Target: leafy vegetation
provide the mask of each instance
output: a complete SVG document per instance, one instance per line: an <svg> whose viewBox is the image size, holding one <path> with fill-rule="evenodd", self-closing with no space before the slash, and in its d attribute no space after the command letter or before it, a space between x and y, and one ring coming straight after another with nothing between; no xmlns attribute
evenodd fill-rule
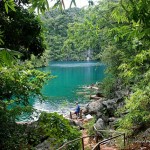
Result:
<svg viewBox="0 0 150 150"><path fill-rule="evenodd" d="M76 8L72 8L62 12L59 10L51 10L50 12L46 12L45 14L41 16L42 20L43 20L44 26L46 30L45 34L47 43L48 43L48 48L50 52L49 55L51 60L85 60L87 56L86 53L87 52L82 52L75 48L74 43L70 41L66 43L68 26L73 23L78 22L82 22L82 18L83 18L85 13L83 9Z"/></svg>
<svg viewBox="0 0 150 150"><path fill-rule="evenodd" d="M27 148L27 143L26 143L27 138L25 134L24 135L25 128L26 130L25 126L17 124L16 123L13 116L10 112L5 110L1 108L0 107L0 122L1 120L0 129L1 127L0 134L1 138L0 139L0 149L3 150L16 150L20 148L23 149ZM0 106L1 107L1 103Z"/></svg>
<svg viewBox="0 0 150 150"><path fill-rule="evenodd" d="M40 99L38 100L43 100L44 98L41 92L41 88L46 81L51 78L49 74L46 74L37 70L29 68L29 66L26 66L22 61L16 58L28 59L32 53L37 54L35 55L42 54L45 48L43 41L40 44L40 41L36 41L37 37L42 39L41 33L42 35L41 25L39 20L34 15L30 13L22 7L18 6L18 2L15 3L12 0L8 1L0 1L0 30L2 31L0 35L0 80L0 88L1 86L0 95L0 119L1 123L0 128L1 128L0 133L0 149L6 150L11 149L28 149L27 134L23 131L25 131L26 127L22 125L16 124L16 119L23 113L31 113L35 110L30 106L29 98L36 97ZM31 32L30 30L34 28L38 28L34 30L36 31ZM36 47L33 50L33 45ZM35 39L31 41L31 39ZM39 25L39 31L38 27Z"/></svg>
<svg viewBox="0 0 150 150"><path fill-rule="evenodd" d="M92 9L88 9L90 10L85 10L84 15L85 13L84 21L83 18L81 22L75 22L71 24L69 24L68 35L66 40L64 43L63 50L66 52L73 48L77 51L77 53L84 55L84 59L88 57L91 57L92 60L99 58L97 56L98 52L99 54L100 44L99 42L100 40L99 36L96 31L97 27L95 24L95 20L97 20L97 15L92 12L88 12ZM90 55L89 52L84 53L86 52L84 51L90 51Z"/></svg>
<svg viewBox="0 0 150 150"><path fill-rule="evenodd" d="M38 17L39 16L36 16L32 13L28 13L30 12L22 7L15 6L15 11L11 10L7 13L2 7L0 10L1 14L0 19L0 28L3 33L2 39L3 43L0 46L2 48L9 48L9 49L21 52L23 54L22 59L29 59L32 53L33 54L37 56L37 55L41 55L44 51L46 49L46 45L44 41L42 25ZM0 2L0 5L2 5L2 2Z"/></svg>
<svg viewBox="0 0 150 150"><path fill-rule="evenodd" d="M118 129L123 130L130 134L134 133L135 129L141 128L145 128L150 125L150 81L150 32L150 0L112 0L114 1L101 0L97 6L84 10L75 9L69 10L60 14L58 10L47 13L41 18L44 20L47 30L45 34L49 45L51 59L60 60L68 59L79 60L85 59L81 56L87 56L86 50L90 50L95 59L101 59L107 66L108 78L104 81L103 86L105 96L112 97L119 82L121 89L128 88L130 94L125 98L125 106L119 111L120 115L124 114L118 123ZM47 80L51 78L49 75L33 69L31 69L33 65L38 67L47 63L46 59L49 52L45 51L46 47L43 27L39 17L22 6L31 3L31 10L37 8L39 13L49 8L47 0L33 1L29 1L23 0L19 1L7 0L2 0L0 3L0 82L1 89L0 94L0 119L1 123L0 140L0 149L29 149L33 146L35 146L41 142L41 136L45 138L55 138L52 142L53 146L58 142L58 147L65 142L80 136L77 130L69 126L69 122L57 114L47 114L43 113L40 118L37 130L31 130L35 135L28 138L28 134L24 134L25 126L16 124L17 117L24 112L32 112L33 108L29 104L29 99L36 96L41 100L43 99L41 91L42 86ZM53 7L65 8L64 1L58 0ZM24 63L21 60L29 59L33 61ZM17 57L22 57L16 62L14 61ZM70 3L76 5L74 0ZM74 148L76 145L81 146L75 142ZM40 58L40 63L36 60Z"/></svg>
<svg viewBox="0 0 150 150"><path fill-rule="evenodd" d="M136 0L121 0L119 1L100 1L99 5L98 5L87 10L86 15L82 23L75 23L70 25L68 31L68 40L74 41L75 45L83 49L87 49L91 48L95 49L100 52L97 56L107 65L107 73L109 74L109 78L104 81L104 91L105 96L112 95L113 97L115 90L114 90L119 83L122 89L128 88L131 94L127 97L126 103L122 112L128 112L121 120L119 124L119 128L130 131L133 127L138 126L142 126L144 127L150 123L149 112L149 94L147 94L149 91L149 71L150 67L149 63L150 31L149 32L150 24L150 9L148 6L150 3L148 0L141 1L143 0L134 1ZM134 132L132 129L130 133Z"/></svg>
<svg viewBox="0 0 150 150"><path fill-rule="evenodd" d="M35 70L30 70L27 68L23 66L18 66L12 67L6 66L0 68L0 85L1 89L0 94L0 116L1 124L0 126L2 130L0 130L0 134L1 138L0 144L2 149L16 149L21 146L26 145L26 141L25 136L23 136L24 131L24 127L16 124L16 120L22 113L26 113L28 114L33 112L35 110L28 104L30 104L29 99L33 97L37 97L39 100L43 100L44 98L41 92L42 85L50 78L49 74L46 74L42 72Z"/></svg>
<svg viewBox="0 0 150 150"><path fill-rule="evenodd" d="M95 134L94 128L93 127L95 123L96 119L95 117L93 118L86 123L85 124L84 126L87 130L88 135L92 135L91 136Z"/></svg>
<svg viewBox="0 0 150 150"><path fill-rule="evenodd" d="M53 139L51 143L54 147L55 145L55 149L59 147L64 143L69 142L67 141L73 140L81 136L81 134L78 129L70 125L69 121L62 116L57 114L58 113L52 113L48 114L46 113L42 113L39 119L39 128L37 132L44 135L48 136L51 139ZM71 150L80 149L81 145L80 142L74 143L74 144L72 143L68 148L68 150L70 149Z"/></svg>
<svg viewBox="0 0 150 150"><path fill-rule="evenodd" d="M31 131L29 126L15 123L19 116L24 113L29 114L35 110L30 105L30 99L35 97L42 102L45 99L41 92L41 88L45 82L53 77L48 74L36 70L32 68L37 66L37 58L40 58L46 64L45 55L41 56L43 52L47 55L45 51L46 46L44 42L43 31L39 18L29 11L22 6L22 4L28 4L28 1L15 1L15 3L12 1L4 1L6 0L0 2L1 10L1 26L0 24L1 36L0 43L1 48L0 55L1 59L0 64L0 84L1 88L0 95L0 119L1 123L0 128L1 128L0 135L0 149L6 150L23 149L33 149L33 147L42 142L41 136L45 136L56 137L55 134L59 128L56 128L60 125L64 125L65 137L61 138L59 135L60 140L61 139L58 143L59 145L63 144L64 140L68 140L80 136L80 133L75 129L73 129L65 119L56 114L52 116L52 120L55 119L53 125L58 121L58 124L52 130L48 136L46 131L52 125L47 122L48 128L46 129L42 122L44 120L44 116L40 118L40 126L38 132L35 128L31 128ZM31 58L33 62L29 61L23 62L22 60L28 59ZM81 146L77 142L76 145L71 145L70 149L75 146ZM51 118L47 115L43 115L48 119ZM42 130L45 135L40 135L41 131ZM55 138L55 142L55 146L57 141ZM34 136L31 136L33 132ZM70 133L67 135L68 131Z"/></svg>

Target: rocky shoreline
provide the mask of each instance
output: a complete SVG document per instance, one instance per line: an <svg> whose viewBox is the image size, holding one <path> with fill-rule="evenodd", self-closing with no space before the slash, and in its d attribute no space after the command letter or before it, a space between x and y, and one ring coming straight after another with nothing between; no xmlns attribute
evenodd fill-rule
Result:
<svg viewBox="0 0 150 150"><path fill-rule="evenodd" d="M97 129L101 130L106 129L109 125L109 127L113 127L113 126L118 119L115 114L116 110L123 106L124 104L124 97L127 96L128 96L129 92L128 90L119 90L115 92L115 97L111 99L106 98L101 94L99 94L99 91L97 87L95 85L93 86L97 88L96 89L91 86L90 88L95 89L95 92L97 92L96 97L97 98L92 98L89 102L82 107L81 106L83 114L83 118L85 118L85 116L89 114L96 117L96 121L95 125Z"/></svg>
<svg viewBox="0 0 150 150"><path fill-rule="evenodd" d="M123 117L121 115L116 117L116 116L115 112L124 105L124 97L129 95L129 91L121 91L121 90L115 92L115 98L109 99L106 98L102 96L103 97L99 97L99 99L91 99L88 103L84 104L81 104L80 106L82 110L82 118L80 119L74 118L76 119L70 119L70 116L68 115L64 116L63 114L63 117L69 120L70 124L70 125L75 126L79 126L77 127L81 130L84 129L84 125L87 121L88 122L87 116L90 115L95 118L95 122L94 127L98 130L106 130L115 129L115 124L119 117ZM42 141L44 142L42 142L35 147L36 150L48 150L49 146L49 141L45 140ZM34 121L36 122L26 122L25 124L30 128L36 128L38 123L38 121ZM96 90L98 93L97 89ZM22 124L21 122L20 124Z"/></svg>
<svg viewBox="0 0 150 150"><path fill-rule="evenodd" d="M96 124L97 129L101 130L106 128L109 124L109 126L113 124L114 124L117 119L114 114L116 110L122 106L123 104L123 100L121 98L117 98L111 99L100 98L99 100L95 100L90 102L84 107L83 112L84 115L89 115L87 114L93 115L95 116L97 121L96 120L95 126Z"/></svg>

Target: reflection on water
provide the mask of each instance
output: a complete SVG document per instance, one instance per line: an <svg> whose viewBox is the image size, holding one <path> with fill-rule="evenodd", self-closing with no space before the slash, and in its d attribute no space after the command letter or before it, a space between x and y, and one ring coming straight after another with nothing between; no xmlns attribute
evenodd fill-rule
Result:
<svg viewBox="0 0 150 150"><path fill-rule="evenodd" d="M66 67L64 68L69 67L88 67L88 68L92 66L102 66L102 64L98 62L91 62L87 61L89 62L73 62L67 63L69 62L65 63L67 62L52 63L51 64L50 66L53 67Z"/></svg>
<svg viewBox="0 0 150 150"><path fill-rule="evenodd" d="M85 102L90 99L87 97L86 99L79 95L77 95L77 91L80 87L94 83L103 80L104 76L104 72L105 66L100 63L96 62L91 62L87 61L89 62L51 62L49 66L41 68L40 69L41 71L48 72L50 71L52 75L57 76L57 77L51 80L43 87L42 91L44 95L48 96L48 99L41 104L38 99L35 99L31 101L31 102L34 107L35 108L39 110L51 112L58 112L63 114L66 113L75 108L75 106L74 102L78 100L80 104L86 103Z"/></svg>

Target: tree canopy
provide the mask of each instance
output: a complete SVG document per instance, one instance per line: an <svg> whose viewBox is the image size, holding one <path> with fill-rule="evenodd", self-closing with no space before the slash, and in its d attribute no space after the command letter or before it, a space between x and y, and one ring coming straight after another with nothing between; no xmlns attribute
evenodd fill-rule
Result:
<svg viewBox="0 0 150 150"><path fill-rule="evenodd" d="M45 34L47 43L48 43L48 48L50 52L49 54L51 60L85 60L85 54L80 52L75 48L74 43L70 43L66 46L65 42L67 38L67 34L68 26L73 23L78 22L82 22L82 18L83 18L85 13L83 9L76 8L72 8L62 12L60 11L62 10L53 10L49 12L47 12L43 15L41 16L46 30Z"/></svg>
<svg viewBox="0 0 150 150"><path fill-rule="evenodd" d="M41 55L45 50L46 49L46 45L44 40L42 24L39 18L32 13L30 13L27 9L23 9L25 8L19 6L15 6L15 11L10 9L8 13L7 13L3 7L0 10L1 14L0 19L0 29L2 32L2 39L3 43L0 46L2 48L8 48L12 50L18 51L25 55L22 56L25 59L30 58L31 54L37 55ZM2 2L0 2L1 6L2 6Z"/></svg>

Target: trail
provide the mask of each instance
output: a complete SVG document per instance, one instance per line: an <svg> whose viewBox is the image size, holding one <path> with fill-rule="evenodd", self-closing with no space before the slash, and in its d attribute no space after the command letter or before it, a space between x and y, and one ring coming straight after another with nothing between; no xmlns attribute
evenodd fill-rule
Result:
<svg viewBox="0 0 150 150"><path fill-rule="evenodd" d="M88 137L86 138L84 138L84 146L85 150L92 150L92 147L93 149L96 144L96 142L94 138ZM107 144L102 145L100 146L101 150L120 150L114 146L107 146ZM87 129L83 129L85 130L82 130L82 137L84 137L88 136ZM85 124L84 120L83 123Z"/></svg>

